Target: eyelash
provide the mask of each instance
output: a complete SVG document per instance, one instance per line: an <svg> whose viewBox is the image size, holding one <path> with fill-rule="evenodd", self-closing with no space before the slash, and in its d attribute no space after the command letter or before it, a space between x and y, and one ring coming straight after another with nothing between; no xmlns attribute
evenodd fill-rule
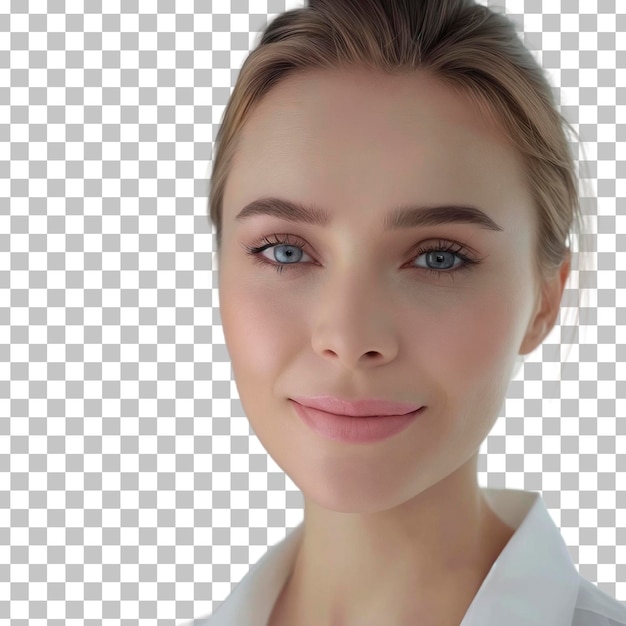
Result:
<svg viewBox="0 0 626 626"><path fill-rule="evenodd" d="M461 245L443 240L439 240L437 245L427 245L418 249L413 260L426 253L434 251L443 252L452 252L463 261L455 269L441 270L419 267L414 267L411 269L426 271L439 277L444 273L453 279L455 273L472 269L473 266L481 263L483 259L476 259L469 255L469 252ZM281 264L273 262L260 255L261 252L273 246L284 245L303 249L305 245L303 242L291 242L288 235L284 239L280 239L279 235L273 234L274 241L265 236L253 245L249 246L244 244L243 246L248 254L254 257L254 261L260 265L273 267L279 274L286 268L290 270L297 266L301 266L303 263L283 263ZM466 254L460 253L465 250Z"/></svg>

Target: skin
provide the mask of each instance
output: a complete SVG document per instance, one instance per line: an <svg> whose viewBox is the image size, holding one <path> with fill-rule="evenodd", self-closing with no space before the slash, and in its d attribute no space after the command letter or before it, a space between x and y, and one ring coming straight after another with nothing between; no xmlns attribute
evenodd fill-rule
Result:
<svg viewBox="0 0 626 626"><path fill-rule="evenodd" d="M551 281L539 282L534 276L536 213L517 153L466 99L426 73L394 77L346 69L295 74L271 89L246 123L225 191L222 246L218 260L222 324L242 405L253 429L266 450L304 494L304 534L293 569L274 608L269 625L313 626L400 625L458 626L487 573L514 532L488 506L476 480L479 446L490 432L504 402L517 357L538 348L555 323L569 269L569 258ZM329 441L312 432L295 413L287 398L321 393L411 401L429 407L407 430L385 441L364 445ZM461 203L480 207L504 229L499 233L465 223L382 232L383 217L393 207L403 204ZM248 202L268 194L319 205L333 214L333 228L286 222L272 216L257 216L238 223L234 217ZM428 254L411 254L415 243L436 243L440 240L458 242L476 251L481 263L451 277L429 274L427 267L444 273L457 259L452 256L442 270ZM303 252L293 251L299 267L278 273L272 267L259 265L243 248L275 233L303 245ZM270 262L288 264L278 245L259 254Z"/></svg>

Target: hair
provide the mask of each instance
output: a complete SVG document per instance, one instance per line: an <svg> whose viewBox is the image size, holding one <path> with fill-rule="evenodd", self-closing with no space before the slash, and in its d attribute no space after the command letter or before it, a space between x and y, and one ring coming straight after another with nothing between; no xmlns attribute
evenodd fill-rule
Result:
<svg viewBox="0 0 626 626"><path fill-rule="evenodd" d="M476 105L480 113L496 125L519 154L536 211L534 230L536 246L535 269L537 285L553 276L571 253L571 268L580 270L590 262L585 253L576 254L572 248L573 236L578 237L579 251L585 242L584 220L579 200L579 180L567 133L580 140L573 127L557 109L551 86L541 67L519 37L513 23L504 14L470 0L309 0L307 6L283 12L265 26L258 45L248 56L242 66L215 140L216 149L209 189L209 216L216 229L218 261L221 252L223 194L242 130L254 107L273 86L295 73L309 70L366 68L374 72L409 76L419 70L428 72ZM576 289L578 301L580 307L580 289Z"/></svg>

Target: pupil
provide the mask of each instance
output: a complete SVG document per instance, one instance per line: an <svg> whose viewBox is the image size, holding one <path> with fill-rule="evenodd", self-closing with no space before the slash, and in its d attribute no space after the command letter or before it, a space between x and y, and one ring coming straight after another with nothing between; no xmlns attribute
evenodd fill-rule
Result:
<svg viewBox="0 0 626 626"><path fill-rule="evenodd" d="M433 255L436 260L435 262L438 263L443 263L445 258L445 254L437 253L433 253Z"/></svg>

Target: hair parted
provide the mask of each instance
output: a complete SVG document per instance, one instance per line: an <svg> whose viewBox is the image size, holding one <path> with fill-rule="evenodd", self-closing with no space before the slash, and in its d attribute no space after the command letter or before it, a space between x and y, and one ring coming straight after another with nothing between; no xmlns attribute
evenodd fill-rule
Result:
<svg viewBox="0 0 626 626"><path fill-rule="evenodd" d="M222 241L222 208L224 191L242 129L254 107L273 86L290 75L307 70L365 68L377 73L408 75L419 70L426 71L472 101L481 113L501 130L520 156L537 213L536 252L536 278L543 279L553 276L568 254L572 253L572 270L581 271L588 261L581 247L585 242L584 219L580 204L579 179L567 132L578 138L576 131L557 108L551 87L541 67L519 37L514 24L507 16L472 0L310 0L306 6L281 13L270 22L261 33L260 42L243 63L216 137L212 174L209 187L209 216L216 229L217 252L219 258ZM578 237L578 258L572 251L572 234Z"/></svg>

